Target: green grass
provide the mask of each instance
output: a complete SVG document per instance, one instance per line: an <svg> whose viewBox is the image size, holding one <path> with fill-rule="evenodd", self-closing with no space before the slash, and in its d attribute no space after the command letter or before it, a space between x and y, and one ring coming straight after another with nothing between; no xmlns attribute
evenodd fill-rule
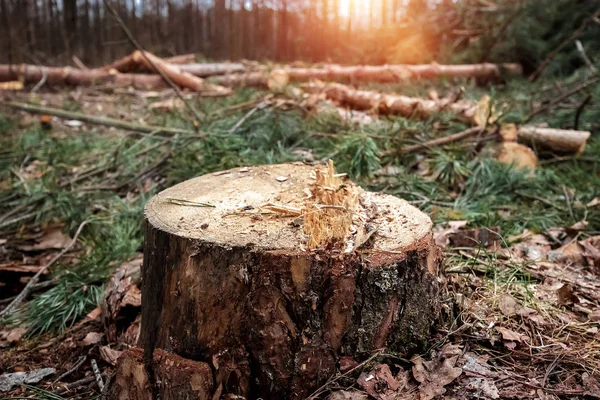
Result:
<svg viewBox="0 0 600 400"><path fill-rule="evenodd" d="M399 145L416 143L463 130L466 126L455 121L450 113L441 113L423 121L394 117L383 117L375 123L366 125L342 120L336 112L308 113L300 108L282 109L269 107L258 110L233 132L229 132L254 106L236 109L230 107L252 100L261 100L266 93L245 89L227 97L197 101L196 106L206 114L199 127L208 137L181 135L169 138L110 132L98 128L77 132L46 131L34 126L19 129L14 118L0 112L0 201L0 236L9 238L25 223L39 225L62 221L71 235L81 222L90 221L80 236L81 252L75 265L56 265L51 272L57 286L35 296L22 309L19 318L29 326L30 334L63 329L71 325L99 304L104 285L113 270L142 247L141 216L144 203L157 191L191 177L238 166L276 163L299 160L309 152L316 161L332 158L341 172L346 172L367 188L384 191L405 198L431 215L435 222L466 219L472 227L500 226L505 235L518 233L526 228L541 232L553 226L568 226L582 219L589 221L584 235L600 231L600 208L589 208L585 205L600 194L600 139L593 137L582 157L544 164L532 172L519 170L487 158L467 144L461 143L435 149L428 154L397 154L393 152ZM522 123L541 99L556 96L555 89L542 90L547 83L530 84L515 80L503 86L479 87L465 80L465 98L478 99L486 92L504 109L503 121ZM383 86L377 88L424 97L434 87L442 96L457 84L447 81ZM192 129L192 120L185 109L166 113L150 112L146 117L146 123ZM573 124L574 108L537 116L532 122L543 121L554 127L567 127ZM597 122L600 113L595 107L582 113L581 128L598 132ZM44 175L36 179L20 179L16 173L38 162ZM152 185L148 189L138 175L167 154L166 161L152 172ZM600 95L600 84L574 96L572 101L575 105L589 93ZM30 214L31 218L8 224L2 218L12 212L9 219ZM394 167L392 175L381 175L381 167ZM68 104L69 108L78 108L76 104Z"/></svg>

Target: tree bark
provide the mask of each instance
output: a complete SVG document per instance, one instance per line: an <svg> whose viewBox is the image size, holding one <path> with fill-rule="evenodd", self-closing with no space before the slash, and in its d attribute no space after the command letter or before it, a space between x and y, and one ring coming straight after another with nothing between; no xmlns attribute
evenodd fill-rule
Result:
<svg viewBox="0 0 600 400"><path fill-rule="evenodd" d="M150 372L144 368L142 349L137 348L131 348L119 356L114 379L107 390L107 398L115 400L127 399L132 400L148 400L153 399L155 394L162 400L181 400L185 399L204 400L210 400L214 391L213 378L211 368L207 363L195 362L158 349L154 354L155 368Z"/></svg>
<svg viewBox="0 0 600 400"><path fill-rule="evenodd" d="M522 67L518 64L493 64L486 63L482 64L450 65L427 64L421 65L393 65L371 66L342 66L333 64L318 68L283 68L292 81L307 81L317 79L325 81L344 82L366 81L371 82L394 82L421 79L432 79L444 77L451 78L474 78L486 81L500 80L506 74L522 75Z"/></svg>
<svg viewBox="0 0 600 400"><path fill-rule="evenodd" d="M439 311L441 255L433 240L431 219L403 200L379 193L362 192L355 230L341 247L307 250L306 223L297 217L306 200L306 191L313 182L314 167L296 163L233 170L207 175L181 183L158 194L146 205L144 263L142 269L142 324L140 341L147 361L156 347L192 360L213 363L217 391L248 397L303 399L336 373L336 363L343 354L363 359L379 349L409 353L423 347ZM355 189L351 182L346 182L330 193ZM268 210L280 210L284 213L268 214Z"/></svg>

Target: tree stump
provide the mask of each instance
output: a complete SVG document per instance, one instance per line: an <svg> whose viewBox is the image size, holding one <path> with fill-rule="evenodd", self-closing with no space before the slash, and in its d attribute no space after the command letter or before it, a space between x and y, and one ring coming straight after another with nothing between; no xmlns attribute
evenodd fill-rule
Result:
<svg viewBox="0 0 600 400"><path fill-rule="evenodd" d="M142 324L140 341L145 350L145 359L150 360L154 348L160 348L191 360L207 362L213 366L217 391L253 398L304 399L335 373L339 356L351 356L359 360L379 349L409 353L422 347L438 314L441 279L441 255L433 240L431 219L403 200L386 194L364 192L349 181L340 182L326 167L288 164L233 169L185 181L156 195L146 206L142 299ZM316 236L332 228L325 225L337 223L335 213L348 214L346 198L339 205L318 203L343 192L355 194L356 201L350 215L348 228L342 240L314 244ZM315 214L326 221L310 233L307 224L315 224ZM315 186L319 178L330 185Z"/></svg>

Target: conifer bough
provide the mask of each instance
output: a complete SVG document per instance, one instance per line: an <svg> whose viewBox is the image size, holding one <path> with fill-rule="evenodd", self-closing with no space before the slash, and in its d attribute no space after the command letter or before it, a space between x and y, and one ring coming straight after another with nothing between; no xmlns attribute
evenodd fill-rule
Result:
<svg viewBox="0 0 600 400"><path fill-rule="evenodd" d="M292 163L236 169L207 175L181 183L158 194L146 205L144 263L142 269L142 321L140 342L143 347L147 371L160 371L154 350L160 349L195 362L212 364L214 372L215 387L226 393L248 397L304 399L337 372L337 364L341 355L353 355L359 361L382 348L405 353L415 352L427 342L431 326L439 313L442 257L432 238L432 222L427 216L404 200L386 194L365 192L328 168ZM129 371L124 359L118 367L111 393L123 393L130 388L143 387Z"/></svg>

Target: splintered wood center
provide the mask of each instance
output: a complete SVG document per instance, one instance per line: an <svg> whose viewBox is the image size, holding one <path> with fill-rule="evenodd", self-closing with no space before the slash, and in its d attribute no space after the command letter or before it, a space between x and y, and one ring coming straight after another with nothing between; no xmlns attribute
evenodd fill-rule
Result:
<svg viewBox="0 0 600 400"><path fill-rule="evenodd" d="M251 247L274 250L301 251L322 245L329 241L342 242L341 251L359 247L369 238L372 250L391 251L401 251L406 247L419 241L431 232L432 223L428 217L404 200L388 195L363 191L350 182L346 185L336 176L332 178L332 166L308 166L298 162L278 165L238 168L203 176L183 182L158 194L146 205L146 217L152 225L166 232L185 238L196 239L221 245Z"/></svg>

